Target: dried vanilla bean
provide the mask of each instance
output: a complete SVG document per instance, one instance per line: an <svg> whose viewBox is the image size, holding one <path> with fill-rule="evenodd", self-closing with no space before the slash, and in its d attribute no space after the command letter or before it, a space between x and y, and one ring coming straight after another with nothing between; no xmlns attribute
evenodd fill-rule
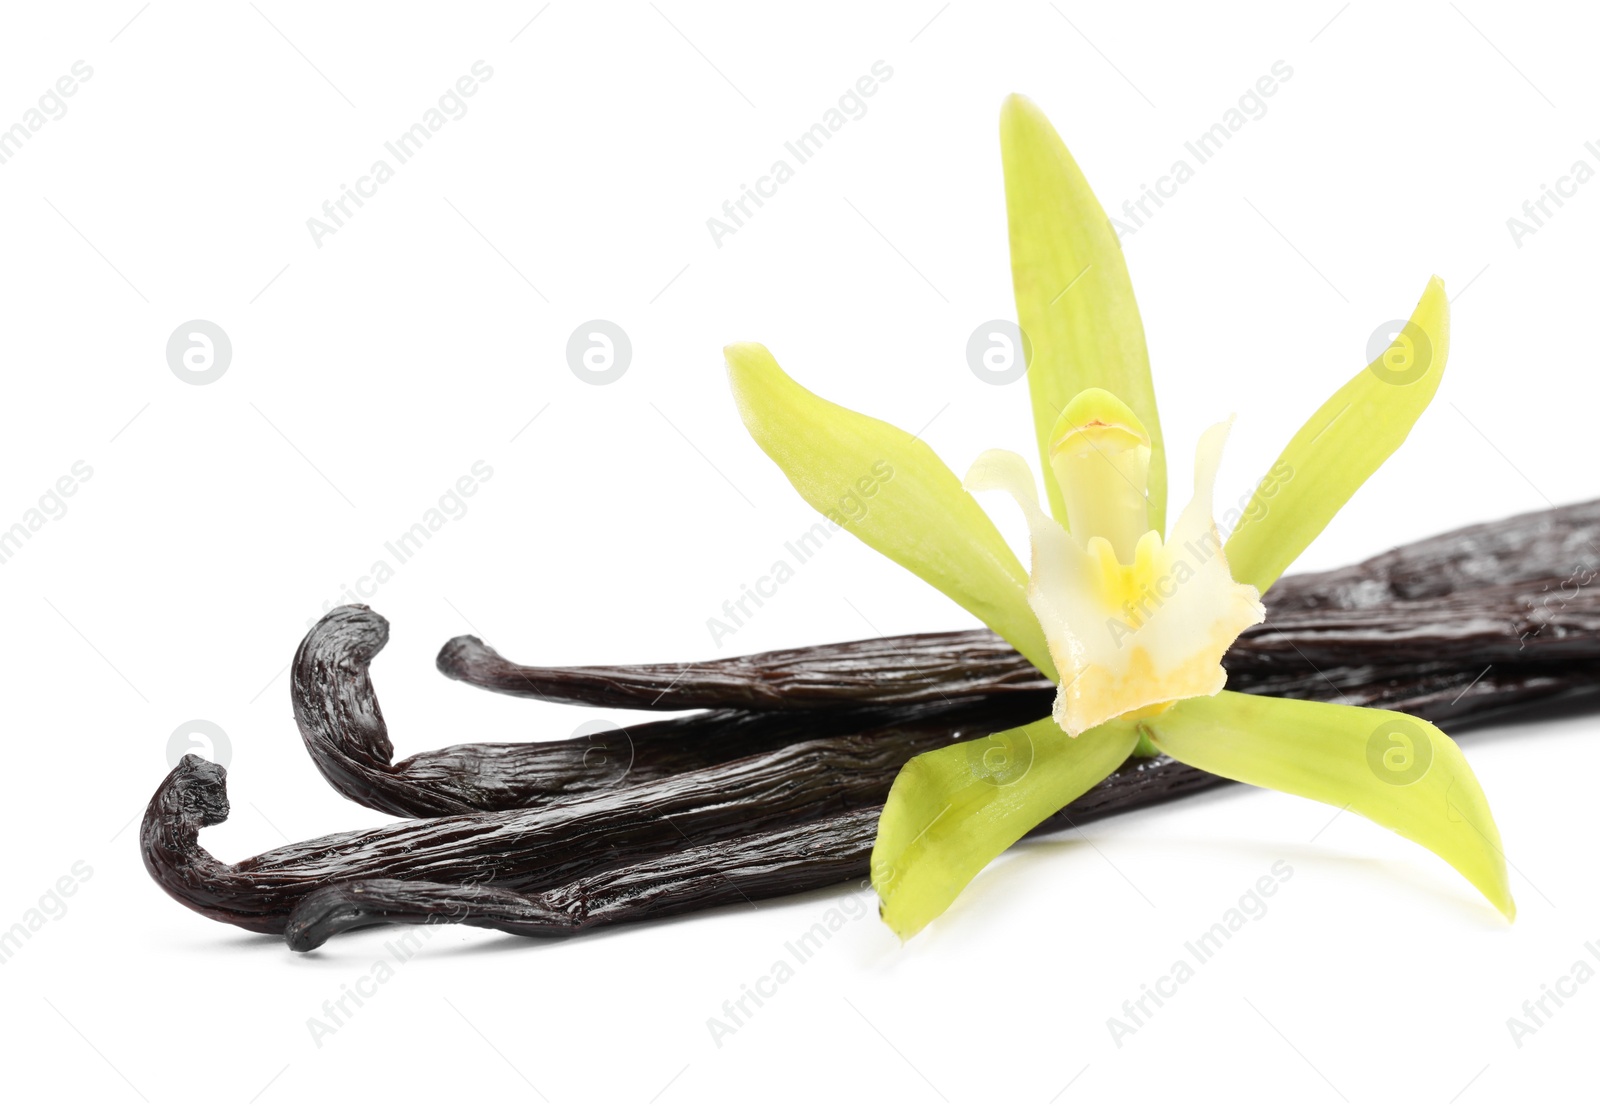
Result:
<svg viewBox="0 0 1600 1106"><path fill-rule="evenodd" d="M1014 682L981 699L779 713L759 703L631 729L630 767L618 777L619 750L610 735L532 745L471 745L433 751L396 766L366 669L387 628L372 612L345 609L343 631L296 655L296 712L320 765L345 792L405 814L431 803L452 811L480 802L543 801L555 792L602 792L526 810L462 814L304 842L225 866L198 845L198 830L228 815L223 771L199 758L186 757L153 798L140 833L147 867L168 893L203 914L262 932L287 932L292 947L309 948L346 929L389 921L457 922L521 933L551 935L814 888L864 875L882 797L900 762L923 749L992 732L1045 712L1049 691ZM1441 720L1475 720L1514 704L1543 701L1594 688L1598 665L1587 659L1584 555L1600 511L1589 504L1458 532L1273 592L1275 616L1259 673L1230 660L1235 688L1408 710ZM1516 613L1544 642L1483 672L1429 640L1407 643L1427 656L1397 663L1381 640L1362 648L1340 612L1394 606L1459 614L1473 604L1523 602L1544 595L1541 608ZM1163 758L1131 761L1040 829L1150 805L1226 782ZM1283 669L1282 643L1299 644L1299 634L1322 637L1344 659L1314 672ZM1565 572L1555 583L1507 590L1504 581L1523 552L1529 562ZM1457 638L1504 651L1507 632L1481 627ZM531 749L544 750L543 771L519 774Z"/></svg>
<svg viewBox="0 0 1600 1106"><path fill-rule="evenodd" d="M863 875L867 869L880 807L862 807L822 819L703 844L689 845L668 854L609 869L545 891L521 892L494 885L460 885L387 879L336 883L309 893L294 909L284 931L287 944L296 951L313 950L338 933L377 924L463 924L526 936L563 937L602 925L641 921L725 905L744 904L801 890L828 887Z"/></svg>
<svg viewBox="0 0 1600 1106"><path fill-rule="evenodd" d="M1050 690L1054 685L1000 637L985 629L905 635L798 648L696 663L566 667L523 666L507 660L475 636L463 635L447 642L437 657L438 670L450 678L503 694L569 704L647 710L676 710L733 707L775 710L928 702L996 692Z"/></svg>
<svg viewBox="0 0 1600 1106"><path fill-rule="evenodd" d="M294 909L285 930L286 941L294 951L310 951L337 934L377 924L462 924L532 937L563 937L604 925L635 922L829 887L868 876L881 802L805 821L706 843L692 843L626 866L604 869L543 891L524 892L493 886L362 879L332 884L306 895ZM1030 836L1088 823L1116 813L1156 805L1231 782L1164 757L1131 760L1088 793L1030 832Z"/></svg>
<svg viewBox="0 0 1600 1106"><path fill-rule="evenodd" d="M471 635L451 639L440 653L437 666L445 675L488 690L547 701L633 709L748 707L779 711L792 691L792 708L917 703L977 695L1048 690L1052 684L991 630L972 630L855 641L682 665L545 668L515 665ZM1600 660L1600 590L1563 587L1563 578L1546 578L1497 587L1475 587L1421 600L1391 600L1380 606L1348 607L1317 605L1315 595L1301 588L1290 592L1296 602L1283 611L1269 605L1268 621L1243 632L1225 659L1234 681L1253 675L1360 664L1375 656L1398 668L1435 662L1478 664Z"/></svg>
<svg viewBox="0 0 1600 1106"><path fill-rule="evenodd" d="M405 822L371 831L337 834L269 851L233 865L222 864L198 844L198 829L226 820L228 807L222 768L190 755L165 779L146 812L140 835L147 869L168 894L206 916L259 932L280 933L298 917L290 938L310 948L335 931L385 920L457 922L551 934L816 888L865 874L872 830L895 765L922 749L986 734L1036 716L1046 704L1030 696L1002 695L950 706L903 708L917 720L859 733L852 740L824 739L532 810L472 814ZM1471 719L1516 701L1541 700L1594 685L1595 669L1575 666L1572 671L1529 673L1434 675L1422 681L1380 680L1362 685L1357 703L1419 710L1441 718ZM1227 782L1164 758L1131 761L1040 829L1152 805ZM419 886L408 899L380 879L447 886L450 894ZM1307 698L1333 699L1336 693L1318 678L1303 689ZM575 925L545 925L559 912ZM485 912L472 913L471 893ZM326 890L297 914L312 893Z"/></svg>
<svg viewBox="0 0 1600 1106"><path fill-rule="evenodd" d="M627 783L645 782L809 740L848 735L914 715L899 706L872 705L832 711L780 711L721 710L627 727L616 731L557 741L463 744L427 751L391 765L392 746L369 672L370 662L388 641L388 621L364 606L342 606L330 612L304 638L291 665L291 692L297 724L314 762L337 791L362 805L403 817L433 816L487 810L507 810ZM1036 689L1048 710L1048 688Z"/></svg>
<svg viewBox="0 0 1600 1106"><path fill-rule="evenodd" d="M1353 565L1333 570L1285 577L1270 590L1269 611L1283 612L1296 606L1357 608L1382 606L1394 601L1427 600L1478 587L1510 585L1536 580L1556 580L1557 586L1543 597L1552 609L1560 606L1558 595L1572 596L1572 588L1583 589L1600 574L1600 499L1476 524L1406 544Z"/></svg>
<svg viewBox="0 0 1600 1106"><path fill-rule="evenodd" d="M307 952L343 931L379 924L462 924L525 936L562 937L605 925L634 922L824 888L867 877L881 804L873 804L791 825L681 847L623 867L608 868L542 891L522 892L499 887L363 879L333 883L307 895L293 910L284 934L291 949ZM1472 683L1470 674L1365 683L1359 704L1422 713L1464 724L1481 722L1514 705L1593 690L1600 665L1539 672L1491 672ZM1133 758L1099 785L1031 832L1040 834L1163 803L1231 782L1165 757Z"/></svg>
<svg viewBox="0 0 1600 1106"><path fill-rule="evenodd" d="M1423 663L1442 658L1468 660L1482 665L1508 663L1538 664L1600 659L1600 588L1564 588L1561 578L1546 578L1510 585L1466 587L1448 594L1417 600L1394 600L1381 607L1353 608L1303 606L1280 610L1268 607L1268 621L1247 631L1226 657L1230 671L1260 673L1353 663L1377 656L1386 664Z"/></svg>
<svg viewBox="0 0 1600 1106"><path fill-rule="evenodd" d="M291 671L296 720L315 763L338 792L373 809L408 817L515 808L715 765L803 740L822 740L893 720L910 705L878 704L831 710L722 709L573 739L517 743L477 743L442 747L391 764L392 748L373 687L369 664L388 639L388 622L365 607L346 606L329 613L303 640ZM1559 633L1543 632L1543 648L1518 652L1516 634L1499 629L1521 612L1522 592L1486 589L1409 605L1403 649L1392 635L1370 641L1371 612L1355 612L1364 622L1340 621L1348 612L1299 610L1270 626L1241 664L1241 642L1229 656L1230 685L1237 690L1284 696L1389 706L1448 722L1456 704L1436 700L1440 691L1451 701L1470 685L1472 698L1460 701L1462 709L1485 710L1492 694L1509 704L1585 686L1600 665L1600 626L1581 627L1570 609ZM1039 716L1049 712L1050 686L994 694L1040 702ZM1397 685L1417 690L1409 698L1388 701ZM1411 653L1418 659L1392 661L1391 652ZM1492 680L1472 684L1491 665Z"/></svg>
<svg viewBox="0 0 1600 1106"><path fill-rule="evenodd" d="M1600 500L1477 525L1409 544L1345 569L1284 577L1267 594L1268 622L1248 631L1233 645L1226 662L1235 675L1355 663L1377 656L1396 665L1458 659L1463 665L1600 658L1600 594L1587 586L1600 572ZM672 710L724 707L783 709L877 703L922 702L1007 691L1030 691L1051 686L1037 670L987 629L874 639L687 664L574 667L525 666L506 660L473 636L456 637L442 648L436 664L446 676L501 693L558 702L622 708Z"/></svg>
<svg viewBox="0 0 1600 1106"><path fill-rule="evenodd" d="M838 737L801 742L706 768L527 809L465 814L403 822L370 831L337 834L275 849L233 865L222 864L198 845L198 829L224 820L228 809L222 768L191 755L169 774L148 806L140 832L146 869L175 899L208 916L260 932L280 933L298 899L324 883L357 879L409 879L458 884L495 884L517 892L550 888L607 868L633 864L689 843L710 841L795 823L881 801L901 763L914 753L1026 723L1048 708L1048 697L1004 696L946 706L901 708L898 720Z"/></svg>

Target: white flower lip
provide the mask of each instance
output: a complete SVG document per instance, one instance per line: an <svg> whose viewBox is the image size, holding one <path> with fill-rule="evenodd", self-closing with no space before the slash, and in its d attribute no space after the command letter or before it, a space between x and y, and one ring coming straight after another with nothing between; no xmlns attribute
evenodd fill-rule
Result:
<svg viewBox="0 0 1600 1106"><path fill-rule="evenodd" d="M1165 539L1146 525L1141 465L1148 463L1148 437L1140 460L1142 427L1119 420L1093 423L1098 433L1053 435L1051 464L1062 487L1072 533L1040 509L1034 477L1022 456L994 449L978 457L963 482L970 491L1007 491L1025 512L1033 557L1027 599L1043 630L1061 681L1053 713L1056 723L1072 737L1110 719L1163 709L1173 701L1218 693L1226 682L1220 659L1240 633L1266 617L1256 588L1233 580L1212 515L1212 490L1231 419L1207 429L1197 447L1193 496Z"/></svg>

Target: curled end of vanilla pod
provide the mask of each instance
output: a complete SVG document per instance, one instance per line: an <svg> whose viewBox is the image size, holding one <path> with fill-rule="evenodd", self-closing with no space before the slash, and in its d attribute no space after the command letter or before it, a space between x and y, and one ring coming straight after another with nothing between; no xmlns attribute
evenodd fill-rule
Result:
<svg viewBox="0 0 1600 1106"><path fill-rule="evenodd" d="M259 932L276 933L282 926L237 908L233 903L234 869L218 861L198 843L199 829L224 822L231 811L226 788L226 770L220 765L190 753L184 756L159 786L146 809L140 832L141 855L149 875L175 900L205 916Z"/></svg>
<svg viewBox="0 0 1600 1106"><path fill-rule="evenodd" d="M195 837L199 828L219 824L227 819L230 809L226 788L226 768L194 754L186 754L172 770L153 797L145 815L144 830L148 835L153 829L160 840L174 842Z"/></svg>
<svg viewBox="0 0 1600 1106"><path fill-rule="evenodd" d="M459 788L421 784L393 763L393 748L370 675L370 664L389 641L389 622L365 605L346 605L332 609L304 637L291 664L291 695L296 722L314 764L336 791L368 807L402 817L451 815L476 809L455 792L461 789L471 793L471 779L464 780Z"/></svg>

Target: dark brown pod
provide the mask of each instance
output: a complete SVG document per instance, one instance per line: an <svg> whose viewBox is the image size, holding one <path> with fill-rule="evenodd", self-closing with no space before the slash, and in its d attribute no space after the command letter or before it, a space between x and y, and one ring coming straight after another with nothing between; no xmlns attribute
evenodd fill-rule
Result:
<svg viewBox="0 0 1600 1106"><path fill-rule="evenodd" d="M1226 662L1232 673L1299 671L1379 660L1386 664L1478 664L1600 659L1600 594L1587 586L1600 571L1600 501L1519 515L1409 544L1345 569L1284 577L1265 596L1269 622L1248 630L1234 645ZM988 629L872 639L700 662L582 667L529 666L511 662L473 636L453 638L439 653L436 666L450 678L504 694L557 702L649 710L673 710L727 707L774 710L951 700L972 695L1048 688L1048 680Z"/></svg>
<svg viewBox="0 0 1600 1106"><path fill-rule="evenodd" d="M286 932L307 948L346 928L392 920L456 922L550 935L812 889L866 875L871 833L898 765L919 751L1004 729L1042 714L1048 701L1006 694L944 707L902 708L919 716L852 735L797 743L758 755L527 810L466 814L404 822L374 830L333 835L276 849L228 866L198 844L198 830L227 818L223 768L189 755L169 774L148 807L140 833L145 862L152 876L175 899L209 917L263 933ZM1595 669L1560 672L1489 673L1464 691L1471 676L1379 681L1337 691L1318 679L1298 687L1305 697L1411 709L1460 720L1593 687ZM1044 825L1041 831L1160 803L1228 782L1165 758L1134 759ZM456 890L441 900L426 888L407 899L378 879L440 884ZM491 908L481 916L468 909L474 901ZM336 887L304 907L308 895ZM557 925L554 911L574 923Z"/></svg>
<svg viewBox="0 0 1600 1106"><path fill-rule="evenodd" d="M385 922L455 922L544 937L798 891L864 876L881 803L900 765L919 751L1001 730L1047 713L1050 690L1005 676L1004 655L990 651L972 671L943 686L989 692L923 703L874 702L865 663L882 661L882 641L837 655L828 647L737 660L700 690L721 696L742 682L758 685L739 706L646 725L569 742L458 745L392 763L392 750L367 667L387 638L387 622L366 608L340 608L308 635L294 661L294 710L314 759L339 790L380 810L442 817L304 842L225 866L198 845L198 830L228 815L223 771L195 757L184 758L152 800L140 833L147 868L169 894L210 917L262 932L284 932L295 948L310 948L347 929ZM1518 540L1538 567L1563 565L1596 527L1594 504L1462 530L1334 573L1288 579L1272 592L1274 616L1259 650L1230 653L1231 683L1237 690L1402 709L1441 721L1475 721L1517 704L1546 701L1592 689L1599 666L1582 596L1589 579L1567 574L1507 588L1493 574L1514 575ZM1041 831L1179 797L1227 782L1163 758L1135 759L1045 824ZM661 675L611 668L607 694L643 695ZM761 696L804 684L808 710L777 710ZM948 656L962 635L929 635L930 657ZM1317 650L1341 650L1327 665L1312 664L1304 649ZM596 669L589 672L568 687L588 695ZM1528 601L1554 590L1559 598L1529 612ZM841 702L817 696L830 687L847 692ZM1560 642L1526 648L1529 635ZM1415 632L1395 638L1396 617ZM1478 665L1488 649L1507 659ZM1525 646L1509 656L1507 637Z"/></svg>

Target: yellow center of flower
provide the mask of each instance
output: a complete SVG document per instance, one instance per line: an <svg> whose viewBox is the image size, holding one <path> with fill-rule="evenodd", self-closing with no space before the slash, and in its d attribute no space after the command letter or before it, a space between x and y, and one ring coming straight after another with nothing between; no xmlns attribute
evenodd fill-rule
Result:
<svg viewBox="0 0 1600 1106"><path fill-rule="evenodd" d="M1165 538L1149 526L1145 491L1151 440L1137 417L1110 393L1090 388L1067 405L1050 436L1049 464L1062 492L1068 518L1066 528L1040 510L1031 472L1022 458L1006 451L990 451L976 461L965 482L970 489L1010 491L1027 514L1033 548L1028 600L1042 628L1061 679L1054 714L1057 723L1072 736L1115 717L1145 717L1180 699L1215 694L1226 682L1220 659L1240 632L1265 618L1256 589L1233 581L1212 516L1211 491L1229 424L1217 424L1203 435L1197 449L1194 496Z"/></svg>

